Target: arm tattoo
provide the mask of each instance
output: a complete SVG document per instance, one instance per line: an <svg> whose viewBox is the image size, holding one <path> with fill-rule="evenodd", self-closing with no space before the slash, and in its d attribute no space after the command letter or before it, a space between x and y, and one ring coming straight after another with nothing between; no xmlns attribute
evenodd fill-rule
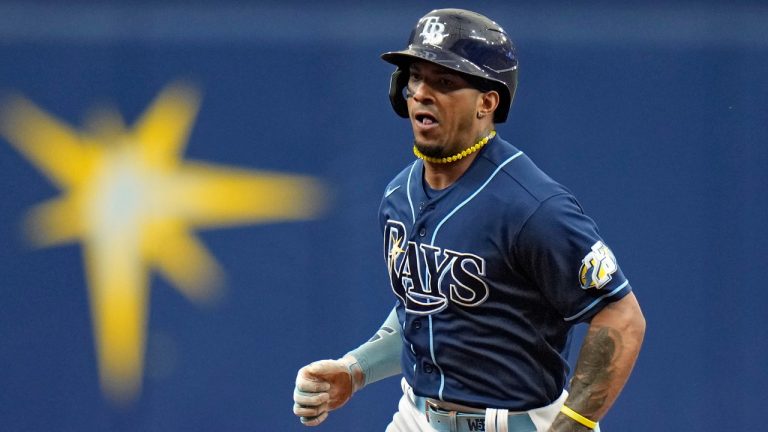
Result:
<svg viewBox="0 0 768 432"><path fill-rule="evenodd" d="M569 401L570 407L590 419L603 405L608 395L609 385L614 373L612 365L614 359L620 355L622 344L622 336L620 332L610 327L602 327L594 329L590 329L584 340L580 355L571 384L571 392L573 396Z"/></svg>
<svg viewBox="0 0 768 432"><path fill-rule="evenodd" d="M590 419L594 419L596 413L604 404L608 396L609 387L614 374L613 361L621 354L622 346L622 335L618 330L608 327L600 327L596 328L590 328L583 342L578 362L571 383L571 394L568 399L567 405L577 412ZM589 429L560 414L552 426L552 430L559 431L588 431Z"/></svg>

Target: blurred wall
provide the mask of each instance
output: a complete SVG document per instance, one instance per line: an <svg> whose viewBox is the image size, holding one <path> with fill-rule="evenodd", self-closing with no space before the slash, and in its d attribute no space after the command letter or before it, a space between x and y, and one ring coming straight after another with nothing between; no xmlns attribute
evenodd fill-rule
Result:
<svg viewBox="0 0 768 432"><path fill-rule="evenodd" d="M101 391L83 243L75 241L55 247L32 247L22 231L27 211L63 192L4 136L0 141L0 418L3 431L113 431L304 430L290 411L295 370L312 360L338 357L371 336L394 303L382 264L377 207L387 180L411 160L409 124L392 113L386 96L390 69L377 55L404 46L415 20L439 3L390 2L384 3L314 2L111 2L103 3L0 2L0 96L10 100L19 94L72 131L86 133L94 113L119 113L126 128L136 124L164 87L180 80L201 91L201 104L183 148L183 159L251 172L270 172L306 177L327 190L325 211L298 219L244 220L225 228L193 230L202 245L222 268L224 293L214 302L191 302L172 281L149 268L145 357L141 390L130 402L115 403ZM533 158L544 170L571 189L600 226L635 289L648 321L645 347L626 389L602 425L607 431L682 431L761 430L760 403L768 385L765 319L768 296L763 284L768 255L768 6L760 2L581 2L471 2L449 5L474 9L497 20L517 42L520 60L520 87L508 122L498 126L499 133ZM362 391L317 430L342 431L383 430L396 407L400 387L394 378ZM4 104L5 116L19 106Z"/></svg>

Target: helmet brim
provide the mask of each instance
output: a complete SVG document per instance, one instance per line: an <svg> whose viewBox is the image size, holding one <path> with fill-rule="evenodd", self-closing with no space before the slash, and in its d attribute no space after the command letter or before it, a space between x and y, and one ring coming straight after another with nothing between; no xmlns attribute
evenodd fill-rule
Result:
<svg viewBox="0 0 768 432"><path fill-rule="evenodd" d="M418 47L409 47L407 50L387 52L380 56L383 60L405 70L412 63L416 61L426 61L458 72L476 76L483 77L494 80L487 72L474 63L451 52L440 49L441 48L430 49Z"/></svg>

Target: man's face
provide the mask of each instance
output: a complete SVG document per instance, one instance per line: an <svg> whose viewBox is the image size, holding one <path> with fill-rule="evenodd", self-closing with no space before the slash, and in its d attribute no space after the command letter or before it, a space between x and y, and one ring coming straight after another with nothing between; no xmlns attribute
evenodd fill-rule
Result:
<svg viewBox="0 0 768 432"><path fill-rule="evenodd" d="M472 145L481 131L477 130L477 111L483 93L470 86L462 75L451 70L428 62L418 61L410 65L407 89L407 104L414 135L415 144L421 153L433 157L443 157L455 154Z"/></svg>

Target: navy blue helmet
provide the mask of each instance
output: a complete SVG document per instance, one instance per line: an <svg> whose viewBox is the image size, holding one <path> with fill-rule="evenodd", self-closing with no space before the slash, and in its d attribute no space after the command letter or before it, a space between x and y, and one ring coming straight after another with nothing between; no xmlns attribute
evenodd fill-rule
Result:
<svg viewBox="0 0 768 432"><path fill-rule="evenodd" d="M439 9L431 12L420 19L412 31L406 50L390 52L381 55L382 59L397 66L390 83L390 100L396 113L402 117L408 117L407 105L403 91L408 81L409 65L416 60L427 61L464 74L475 87L482 91L496 90L500 95L500 103L494 114L494 122L500 123L506 120L516 90L518 62L514 45L506 33L498 24L486 17L477 13L460 9Z"/></svg>

